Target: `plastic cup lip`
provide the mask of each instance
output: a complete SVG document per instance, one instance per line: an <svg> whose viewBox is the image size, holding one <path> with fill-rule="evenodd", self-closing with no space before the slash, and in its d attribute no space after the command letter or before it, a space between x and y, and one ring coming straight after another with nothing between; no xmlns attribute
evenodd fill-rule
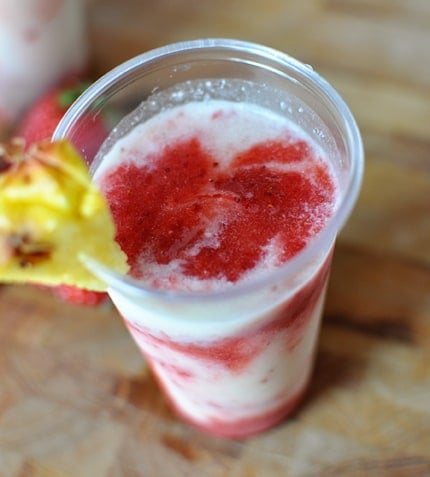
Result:
<svg viewBox="0 0 430 477"><path fill-rule="evenodd" d="M61 120L51 139L56 140L67 137L74 123L94 102L100 96L117 82L141 68L143 64L148 65L166 57L185 53L224 50L234 53L245 53L261 59L270 59L276 63L277 69L288 68L293 70L316 87L322 97L336 109L345 129L345 136L350 147L350 159L351 167L348 184L333 215L327 222L324 228L293 258L279 267L251 280L238 283L233 286L211 291L184 291L155 289L145 286L139 281L128 276L121 275L91 260L85 260L87 267L107 283L108 288L119 290L128 295L152 298L158 300L188 303L214 301L238 297L277 282L287 277L301 272L305 266L310 256L314 256L318 250L330 250L338 233L351 213L360 191L364 169L364 149L358 126L348 106L336 90L310 66L282 52L260 44L235 39L217 38L208 38L174 43L148 51L128 60L114 68L92 84L71 106Z"/></svg>

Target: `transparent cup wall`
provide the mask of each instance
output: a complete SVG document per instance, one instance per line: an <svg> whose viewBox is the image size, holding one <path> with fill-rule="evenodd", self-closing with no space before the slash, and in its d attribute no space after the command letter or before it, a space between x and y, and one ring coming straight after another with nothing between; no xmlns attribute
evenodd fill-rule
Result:
<svg viewBox="0 0 430 477"><path fill-rule="evenodd" d="M340 190L338 209L323 231L291 261L262 278L227 290L204 293L185 293L149 289L129 277L121 277L97 264L91 263L92 270L108 282L110 296L123 317L132 336L151 366L171 404L184 419L212 433L228 437L244 437L271 427L294 410L303 395L311 375L333 248L337 233L349 215L359 192L363 166L363 155L360 135L350 111L332 87L309 67L283 54L261 46L237 41L214 39L175 44L139 56L113 70L91 87L75 104L64 118L54 137L67 137L86 153L82 138L102 116L112 134L91 166L94 173L113 143L131 127L117 124L125 116L130 115L126 122L142 121L158 112L156 97L169 89L172 93L162 107L174 107L186 100L177 93L183 90L182 84L191 80L219 85L208 92L207 88L196 92L194 99L203 101L213 98L255 102L287 116L307 132L324 149L336 172ZM253 84L244 91L220 86L242 79ZM136 108L143 100L146 104L136 112Z"/></svg>

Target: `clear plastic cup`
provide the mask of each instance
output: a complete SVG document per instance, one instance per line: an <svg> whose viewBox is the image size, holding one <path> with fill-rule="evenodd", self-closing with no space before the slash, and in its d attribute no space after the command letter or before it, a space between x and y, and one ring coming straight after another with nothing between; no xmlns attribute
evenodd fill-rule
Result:
<svg viewBox="0 0 430 477"><path fill-rule="evenodd" d="M361 138L352 114L336 91L310 67L281 52L252 43L226 39L207 39L174 44L145 53L119 66L100 79L81 96L64 117L53 139L67 138L79 146L85 157L87 148L81 142L102 115L112 121L109 129L115 130L118 120L133 111L143 100L149 104L154 95L189 80L205 79L248 80L259 84L250 100L287 116L307 132L325 152L331 162L339 183L339 202L334 214L314 239L290 261L259 278L227 289L209 292L185 292L151 289L130 277L122 277L90 260L87 265L107 283L110 296L172 405L183 419L210 433L231 438L243 438L274 426L295 410L304 395L312 372L332 254L336 236L351 212L359 192L363 170L363 152ZM103 151L92 165L94 173L103 159ZM108 141L101 150L108 150L113 143ZM241 97L230 97L234 102Z"/></svg>

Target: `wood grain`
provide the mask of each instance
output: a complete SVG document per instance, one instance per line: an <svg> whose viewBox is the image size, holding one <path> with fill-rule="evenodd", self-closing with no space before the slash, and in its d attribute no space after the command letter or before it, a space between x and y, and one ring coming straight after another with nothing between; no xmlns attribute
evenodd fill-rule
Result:
<svg viewBox="0 0 430 477"><path fill-rule="evenodd" d="M198 37L219 36L247 39L279 48L314 66L340 91L356 115L365 143L367 162L362 192L353 214L337 243L314 377L305 401L293 418L271 431L244 442L233 442L207 437L179 422L170 410L112 306L90 309L59 303L45 291L30 287L0 286L0 477L169 477L173 476L224 477L391 477L430 476L430 94L430 63L427 56L430 43L430 2L415 0L288 0L224 0L203 2L195 0L87 0L93 71L98 75L136 54L165 43Z"/></svg>

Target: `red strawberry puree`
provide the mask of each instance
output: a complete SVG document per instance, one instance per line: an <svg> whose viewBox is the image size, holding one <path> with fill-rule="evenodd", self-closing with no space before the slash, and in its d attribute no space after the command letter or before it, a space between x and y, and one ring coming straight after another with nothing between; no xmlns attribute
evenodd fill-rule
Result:
<svg viewBox="0 0 430 477"><path fill-rule="evenodd" d="M117 227L117 240L128 256L132 275L151 287L195 292L228 289L281 265L296 255L321 228L333 212L336 198L336 183L329 167L316 147L288 121L257 106L221 101L211 101L203 103L193 103L162 113L136 128L116 144L106 157L95 176L108 198ZM143 352L178 413L194 424L213 433L228 437L244 437L274 425L294 409L302 396L311 372L314 347L331 257L326 257L304 286L246 320L229 324L228 318L207 307L194 316L183 318L196 320L193 327L156 327L143 310L140 316L136 310L138 305L120 299L117 304L132 335ZM276 300L276 287L272 287L273 296L260 296L262 303ZM202 333L198 324L219 319Z"/></svg>

